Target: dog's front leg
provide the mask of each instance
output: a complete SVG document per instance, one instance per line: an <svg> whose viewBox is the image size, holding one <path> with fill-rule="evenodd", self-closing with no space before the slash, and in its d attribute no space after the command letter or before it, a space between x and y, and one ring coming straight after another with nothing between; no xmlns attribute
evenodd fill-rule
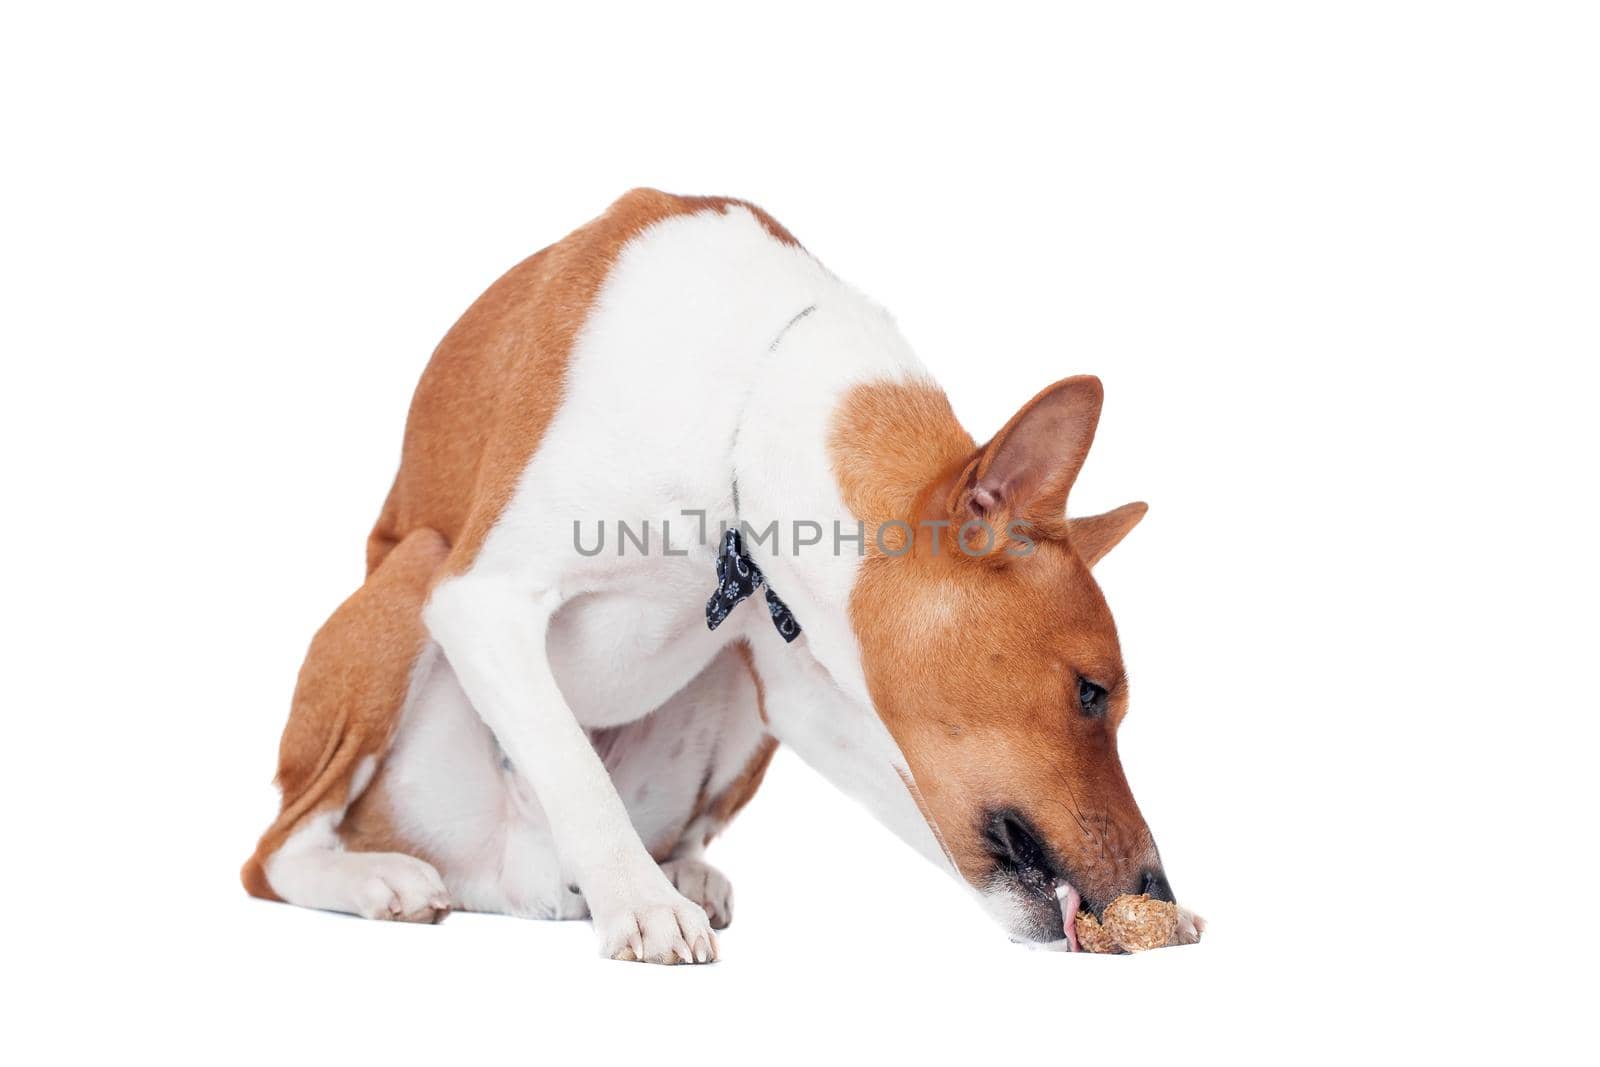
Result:
<svg viewBox="0 0 1600 1067"><path fill-rule="evenodd" d="M531 593L507 582L465 576L449 580L436 588L423 616L429 631L442 648L470 700L519 772L528 780L547 817L564 870L576 880L588 904L603 953L613 958L662 963L713 961L717 946L705 911L676 890L643 845L605 767L559 691L546 654L546 633L560 599L553 593Z"/></svg>

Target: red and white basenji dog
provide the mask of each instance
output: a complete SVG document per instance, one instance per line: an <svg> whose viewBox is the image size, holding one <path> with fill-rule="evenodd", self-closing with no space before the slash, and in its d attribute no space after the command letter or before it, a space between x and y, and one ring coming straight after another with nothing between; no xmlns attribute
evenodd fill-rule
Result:
<svg viewBox="0 0 1600 1067"><path fill-rule="evenodd" d="M367 545L367 579L313 638L279 750L282 809L241 873L252 895L375 918L432 922L454 907L542 918L591 917L605 956L652 962L709 962L731 914L731 887L702 851L757 790L777 743L788 745L933 862L963 879L1016 939L1075 949L1074 916L1128 892L1173 899L1153 840L1122 774L1115 738L1129 699L1114 623L1090 570L1145 514L1140 502L1094 517L1066 518L1067 497L1094 435L1103 393L1095 377L1067 377L1036 395L983 447L974 445L885 312L834 277L768 214L745 202L639 190L496 281L442 340L414 393L398 475ZM773 599L739 606L764 577Z"/></svg>

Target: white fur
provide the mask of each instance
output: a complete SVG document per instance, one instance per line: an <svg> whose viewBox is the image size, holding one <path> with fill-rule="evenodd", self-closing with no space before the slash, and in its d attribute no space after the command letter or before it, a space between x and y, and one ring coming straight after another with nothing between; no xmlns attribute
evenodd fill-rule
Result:
<svg viewBox="0 0 1600 1067"><path fill-rule="evenodd" d="M826 449L828 423L843 391L862 380L911 377L923 373L884 312L833 278L803 251L775 242L748 212L739 209L667 220L627 246L613 269L573 350L563 403L471 570L438 586L423 616L460 686L440 703L473 708L531 788L553 848L543 867L581 885L607 953L640 957L707 956L713 944L704 911L680 896L640 842L618 788L584 731L638 721L697 678L730 641L748 637L765 683L773 732L936 863L949 865L906 787L906 763L871 706L846 608L859 560L831 554L832 522L855 529L835 486ZM759 529L778 519L781 556L758 559L805 629L799 641L784 646L757 599L710 633L702 609L712 584L717 523L742 518ZM638 525L647 519L655 529L653 552L617 555L614 535L600 555L586 558L573 548L573 522ZM798 518L823 524L826 548L792 554L789 524ZM711 528L706 544L685 543L695 524L685 510L704 511ZM670 520L680 557L660 552L661 520ZM462 720L455 745L484 744Z"/></svg>
<svg viewBox="0 0 1600 1067"><path fill-rule="evenodd" d="M354 802L366 789L375 775L378 762L376 757L369 755L360 760L353 772L347 796L347 805Z"/></svg>
<svg viewBox="0 0 1600 1067"><path fill-rule="evenodd" d="M284 899L303 906L360 915L368 918L431 922L450 909L449 896L437 871L429 863L401 853L344 852L334 831L339 812L331 811L310 818L264 864L268 884Z"/></svg>
<svg viewBox="0 0 1600 1067"><path fill-rule="evenodd" d="M577 877L558 853L550 824L524 773L506 755L466 697L452 668L441 659L419 683L419 691L401 722L386 761L385 783L390 815L402 837L436 860L454 902L465 909L547 919L574 919L589 915L585 896L571 890ZM595 736L607 774L627 808L630 824L647 840L664 840L680 826L702 788L715 796L729 785L763 735L753 679L732 650L723 653L644 722L625 728L621 737ZM705 826L690 826L674 856L696 855ZM712 760L718 751L730 754L728 760Z"/></svg>

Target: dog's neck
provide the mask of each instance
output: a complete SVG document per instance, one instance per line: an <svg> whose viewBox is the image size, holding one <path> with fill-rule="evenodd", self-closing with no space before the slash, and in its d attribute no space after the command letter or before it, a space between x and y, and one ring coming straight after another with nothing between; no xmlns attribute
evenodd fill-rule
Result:
<svg viewBox="0 0 1600 1067"><path fill-rule="evenodd" d="M775 707L771 724L776 736L838 785L864 803L896 833L941 866L949 861L918 805L919 798L904 759L873 707L850 614L850 597L863 561L875 551L879 528L891 520L910 521L922 488L973 445L886 313L841 286L835 296L816 300L814 310L791 321L765 359L769 360L745 404L733 447L739 521L760 535L775 523L776 538L750 544L751 552L803 628L803 639L783 648L775 637L760 644L775 646L761 657L767 668L807 687L814 695L814 706L795 716Z"/></svg>

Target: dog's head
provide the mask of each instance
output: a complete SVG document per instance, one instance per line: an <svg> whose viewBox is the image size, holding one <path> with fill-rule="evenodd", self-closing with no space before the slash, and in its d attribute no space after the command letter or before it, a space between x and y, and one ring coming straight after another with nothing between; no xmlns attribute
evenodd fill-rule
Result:
<svg viewBox="0 0 1600 1067"><path fill-rule="evenodd" d="M1102 389L1095 377L1073 377L1053 385L1024 406L988 445L976 449L963 433L932 463L916 454L950 415L942 395L900 385L857 396L841 423L840 434L871 433L876 440L875 467L842 463L841 483L877 515L900 515L862 565L850 607L873 702L911 769L928 817L958 869L1015 937L1056 942L1072 932L1061 902L1077 895L1096 914L1122 892L1172 899L1154 841L1128 786L1117 753L1117 730L1129 706L1128 684L1113 618L1090 569L1144 516L1145 504L1130 504L1100 516L1066 519L1067 496L1089 449L1101 409ZM898 427L894 439L916 441L899 455L883 430Z"/></svg>

